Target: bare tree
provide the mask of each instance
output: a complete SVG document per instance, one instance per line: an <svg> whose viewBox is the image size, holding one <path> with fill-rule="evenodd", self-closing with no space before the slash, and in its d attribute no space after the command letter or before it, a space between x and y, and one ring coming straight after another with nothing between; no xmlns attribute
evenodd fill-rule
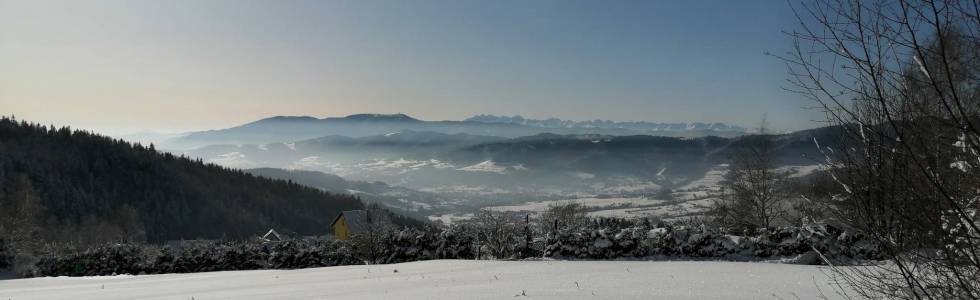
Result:
<svg viewBox="0 0 980 300"><path fill-rule="evenodd" d="M2 250L8 251L8 254L0 253L0 255L13 260L0 265L11 265L16 273L27 273L34 262L34 256L41 246L42 222L45 210L34 190L30 180L25 177L20 177L15 180L12 193L5 195L0 195L0 243L4 244Z"/></svg>
<svg viewBox="0 0 980 300"><path fill-rule="evenodd" d="M723 192L722 197L715 204L713 208L714 214L723 226L733 229L751 231L773 227L775 223L786 215L786 204L789 197L786 185L787 174L775 170L774 153L774 148L771 136L767 135L765 120L763 120L759 130L759 134L743 137L732 146L732 152L729 162L729 169L722 184Z"/></svg>
<svg viewBox="0 0 980 300"><path fill-rule="evenodd" d="M119 233L118 240L125 243L140 243L145 241L145 230L138 213L136 209L129 205L125 205L116 209L111 213L109 223L113 224L118 229Z"/></svg>
<svg viewBox="0 0 980 300"><path fill-rule="evenodd" d="M883 267L861 268L841 274L864 296L915 299L980 299L980 215L980 173L980 123L980 33L980 2L967 0L901 0L887 1L837 0L809 0L793 7L800 21L800 29L790 33L795 41L794 51L781 57L790 68L790 89L814 101L826 114L829 122L842 130L844 143L836 145L816 145L825 152L834 179L844 191L834 197L839 218L874 240L891 263Z"/></svg>
<svg viewBox="0 0 980 300"><path fill-rule="evenodd" d="M508 258L515 254L516 246L519 245L520 229L518 217L509 212L502 212L483 209L479 212L473 222L476 235L476 240L481 244L480 248L486 248L490 257L498 259L504 258Z"/></svg>
<svg viewBox="0 0 980 300"><path fill-rule="evenodd" d="M387 243L387 238L394 232L395 227L390 220L388 213L376 203L372 203L367 205L365 210L363 224L358 224L363 227L356 233L352 235L351 240L356 252L362 260L370 264L383 263L384 255L386 251Z"/></svg>
<svg viewBox="0 0 980 300"><path fill-rule="evenodd" d="M566 229L582 229L591 222L586 214L586 208L580 204L572 202L563 203L559 202L549 206L547 211L542 214L538 221L541 232L551 232Z"/></svg>

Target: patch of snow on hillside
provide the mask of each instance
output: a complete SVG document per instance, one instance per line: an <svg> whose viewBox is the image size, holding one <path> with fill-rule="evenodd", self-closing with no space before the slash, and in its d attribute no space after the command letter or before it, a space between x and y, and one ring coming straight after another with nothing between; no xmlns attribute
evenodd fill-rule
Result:
<svg viewBox="0 0 980 300"><path fill-rule="evenodd" d="M510 194L511 192L503 189L490 187L483 185L452 185L450 186L442 186L419 188L419 191L435 193L461 194L484 195L491 195Z"/></svg>
<svg viewBox="0 0 980 300"><path fill-rule="evenodd" d="M381 159L373 161L363 162L355 165L356 168L367 171L390 171L388 170L405 171L402 169L409 169L421 167L427 164L425 161L409 160L402 158L390 161L385 159Z"/></svg>
<svg viewBox="0 0 980 300"><path fill-rule="evenodd" d="M434 168L441 169L455 168L455 166L449 163L440 161L435 159L430 159L429 161L432 165Z"/></svg>
<svg viewBox="0 0 980 300"><path fill-rule="evenodd" d="M597 191L601 193L612 194L629 193L660 190L662 187L654 182L650 181L646 181L639 178L629 177L619 177L607 182L599 185L593 185L592 187Z"/></svg>
<svg viewBox="0 0 980 300"><path fill-rule="evenodd" d="M693 181L683 186L679 187L674 190L690 190L707 189L712 190L720 188L720 184L723 180L728 171L728 164L721 164L712 168L701 178Z"/></svg>
<svg viewBox="0 0 980 300"><path fill-rule="evenodd" d="M497 165L494 161L488 160L483 162L465 167L457 169L457 170L461 171L478 172L482 172L503 174L507 174L507 167Z"/></svg>
<svg viewBox="0 0 980 300"><path fill-rule="evenodd" d="M703 215L710 210L711 205L716 201L716 198L706 198L697 200L674 202L670 202L660 205L645 207L612 209L592 211L586 214L591 217L616 218L631 218L654 217L662 220L669 221Z"/></svg>
<svg viewBox="0 0 980 300"><path fill-rule="evenodd" d="M399 198L396 203L384 203L387 207L396 208L402 210L417 212L421 210L430 210L434 207L430 204L416 201L412 200L408 200L403 198Z"/></svg>
<svg viewBox="0 0 980 300"><path fill-rule="evenodd" d="M776 172L787 173L790 178L795 178L804 177L814 173L818 171L825 171L829 169L826 165L820 164L814 165L790 166L784 166L776 168Z"/></svg>
<svg viewBox="0 0 980 300"><path fill-rule="evenodd" d="M246 155L240 152L231 152L229 153L221 154L214 158L207 160L206 162L215 164L227 167L236 168L242 168L251 166L253 164L247 160Z"/></svg>
<svg viewBox="0 0 980 300"><path fill-rule="evenodd" d="M433 222L440 222L446 225L449 225L455 222L469 220L474 218L476 216L472 213L460 214L452 213L454 214L431 215L426 217Z"/></svg>
<svg viewBox="0 0 980 300"><path fill-rule="evenodd" d="M320 161L320 156L308 156L310 157L305 157L291 163L288 169L304 169L315 168L320 167L325 165L325 163Z"/></svg>

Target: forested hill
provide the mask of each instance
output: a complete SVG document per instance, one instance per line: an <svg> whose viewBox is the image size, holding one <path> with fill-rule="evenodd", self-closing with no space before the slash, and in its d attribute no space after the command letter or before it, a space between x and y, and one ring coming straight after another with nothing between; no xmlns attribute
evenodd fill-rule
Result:
<svg viewBox="0 0 980 300"><path fill-rule="evenodd" d="M0 218L25 218L29 216L42 223L48 237L77 238L81 236L140 235L152 243L178 239L213 238L247 238L273 228L280 232L290 232L302 235L320 235L328 233L330 223L339 211L364 207L362 202L354 196L333 194L286 181L269 179L183 157L156 151L152 145L148 147L86 132L63 128L59 129L2 118L0 125Z"/></svg>

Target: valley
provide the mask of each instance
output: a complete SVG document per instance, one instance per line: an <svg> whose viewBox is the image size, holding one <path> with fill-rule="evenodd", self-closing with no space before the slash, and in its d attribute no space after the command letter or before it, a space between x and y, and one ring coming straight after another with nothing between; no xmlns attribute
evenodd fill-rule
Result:
<svg viewBox="0 0 980 300"><path fill-rule="evenodd" d="M404 115L359 114L341 118L281 117L270 118L228 129L186 134L160 143L168 147L185 144L188 139L194 139L195 147L167 149L172 152L221 166L246 170L255 175L288 180L330 192L351 194L419 219L448 223L469 218L481 209L537 214L555 203L580 203L587 207L592 217L642 217L663 220L678 220L700 216L718 198L728 156L744 142L733 133L744 133L744 129L720 124L664 125L655 123L577 122L479 116L462 121L444 122L423 121ZM836 128L821 128L776 136L778 169L802 177L818 169L820 153L813 144L818 138L832 144ZM263 143L226 143L258 140Z"/></svg>

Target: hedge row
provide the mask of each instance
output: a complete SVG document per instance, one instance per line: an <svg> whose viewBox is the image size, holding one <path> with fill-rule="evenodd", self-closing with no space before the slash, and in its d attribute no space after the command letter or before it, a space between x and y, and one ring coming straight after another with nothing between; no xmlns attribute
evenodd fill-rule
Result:
<svg viewBox="0 0 980 300"><path fill-rule="evenodd" d="M513 240L530 241L511 246L509 257L517 259L537 257L595 259L639 258L657 256L729 258L735 257L750 258L792 257L810 254L810 263L820 262L813 254L815 250L829 257L847 259L879 259L878 250L865 240L828 226L789 227L766 231L750 236L740 236L715 232L702 227L633 226L582 229L554 232ZM63 255L46 255L37 264L37 276L88 276L97 275L177 273L235 270L287 269L362 264L366 261L363 245L346 241L318 239L303 239L271 243L202 241L162 247L149 245L127 244L108 245L75 251L62 251ZM380 237L373 248L375 259L369 260L380 263L392 263L439 259L473 259L485 257L474 229L462 227L436 231L422 231L411 229L389 232Z"/></svg>
<svg viewBox="0 0 980 300"><path fill-rule="evenodd" d="M349 252L344 243L321 240L290 240L276 243L203 241L177 246L169 246L161 247L143 244L119 244L105 245L77 251L63 251L69 253L62 255L46 255L36 264L38 275L45 276L89 276L123 274L141 274L182 273L235 270L284 269L347 265L360 263Z"/></svg>
<svg viewBox="0 0 980 300"><path fill-rule="evenodd" d="M659 256L724 258L728 257L757 258L790 257L819 252L827 257L847 259L879 259L880 255L876 247L865 239L825 225L801 227L787 227L763 231L753 236L739 236L708 230L703 227L671 227L645 228L638 227L615 229L606 228L586 231L559 232L548 237L544 252L545 257L585 258L594 259L633 258Z"/></svg>

